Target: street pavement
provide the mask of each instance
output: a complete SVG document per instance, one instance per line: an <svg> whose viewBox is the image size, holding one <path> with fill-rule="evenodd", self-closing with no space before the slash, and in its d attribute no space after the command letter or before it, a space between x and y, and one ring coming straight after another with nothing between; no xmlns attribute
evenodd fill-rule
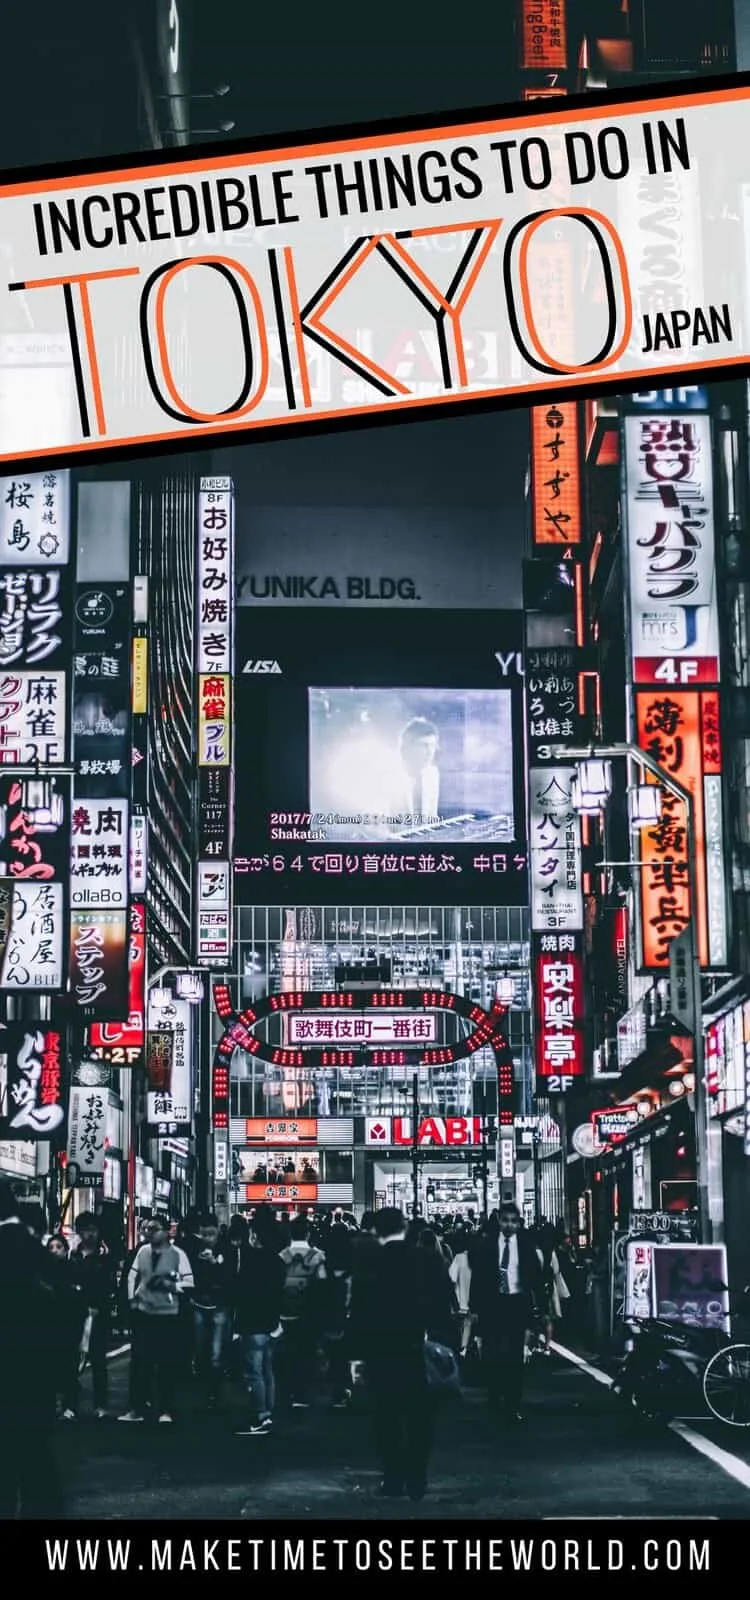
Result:
<svg viewBox="0 0 750 1600"><path fill-rule="evenodd" d="M174 1425L122 1424L114 1418L127 1408L127 1353L111 1359L112 1419L96 1421L89 1412L84 1378L84 1407L78 1422L58 1423L57 1437L68 1495L68 1517L77 1520L185 1519L396 1520L586 1518L673 1519L747 1518L750 1514L750 1437L695 1418L666 1427L649 1426L613 1396L606 1373L579 1353L559 1346L551 1356L534 1358L529 1370L524 1423L502 1429L489 1423L481 1390L469 1390L439 1416L427 1498L420 1505L377 1499L378 1474L368 1417L359 1407L338 1411L325 1404L279 1416L272 1436L238 1436L250 1423L241 1387L231 1387L217 1412L208 1412L189 1387Z"/></svg>

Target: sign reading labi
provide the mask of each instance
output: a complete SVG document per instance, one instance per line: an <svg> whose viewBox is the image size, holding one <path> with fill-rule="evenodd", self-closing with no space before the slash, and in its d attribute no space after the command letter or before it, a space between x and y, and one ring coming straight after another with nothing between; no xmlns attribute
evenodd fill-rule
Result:
<svg viewBox="0 0 750 1600"><path fill-rule="evenodd" d="M750 86L719 90L701 85L622 104L614 98L555 110L537 103L451 125L369 132L273 150L229 147L188 156L149 155L126 168L20 179L0 186L0 326L9 326L22 298L37 326L65 328L71 406L37 407L21 364L3 370L3 414L8 418L0 460L45 465L65 457L128 446L496 397L519 403L527 396L644 381L711 368L730 370L750 357L750 335L744 311L749 231L740 224L717 239L715 173L738 209L750 179ZM644 247L655 184L673 236L687 241L665 307L663 251ZM409 375L403 372L403 345L417 327L427 357ZM550 250L567 268L551 280ZM121 349L133 354L125 377Z"/></svg>

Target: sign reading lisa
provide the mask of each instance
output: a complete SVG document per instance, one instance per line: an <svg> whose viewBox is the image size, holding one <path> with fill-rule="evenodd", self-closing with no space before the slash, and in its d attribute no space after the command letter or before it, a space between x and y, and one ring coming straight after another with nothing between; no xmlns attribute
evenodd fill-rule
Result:
<svg viewBox="0 0 750 1600"><path fill-rule="evenodd" d="M38 325L65 325L76 402L64 416L31 403L22 365L7 368L6 406L15 426L0 461L29 461L168 440L495 396L553 395L556 388L663 377L665 361L680 377L707 364L730 369L750 356L745 304L749 244L741 227L729 231L722 251L711 249L714 174L721 159L724 192L739 194L750 175L747 123L750 86L684 89L646 101L553 110L516 106L508 117L344 139L272 151L241 150L161 162L151 154L124 170L6 183L0 190L0 235L7 246L0 269L0 306L9 318L22 295ZM696 217L695 238L670 309L644 310L640 294L645 176L669 188L670 218ZM545 0L524 17L522 58L527 70L567 58L563 7ZM418 378L404 377L393 335L410 336L415 315L429 320L436 340L444 336L444 359L427 395ZM537 264L552 242L567 271L555 290L555 326L547 332L547 293ZM452 254L449 273L425 265L424 239L433 233ZM477 371L473 353L490 338L497 348L490 376ZM120 351L132 352L133 383L122 385ZM244 242L251 232L257 245L249 262Z"/></svg>

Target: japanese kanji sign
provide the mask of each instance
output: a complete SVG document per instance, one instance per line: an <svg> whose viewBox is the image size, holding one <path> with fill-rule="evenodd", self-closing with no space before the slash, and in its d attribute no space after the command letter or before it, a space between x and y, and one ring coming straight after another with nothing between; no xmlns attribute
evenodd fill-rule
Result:
<svg viewBox="0 0 750 1600"><path fill-rule="evenodd" d="M228 674L200 674L198 681L198 724L199 728L198 765L209 767L231 765L231 680Z"/></svg>
<svg viewBox="0 0 750 1600"><path fill-rule="evenodd" d="M11 901L11 922L5 945L0 978L0 989L11 992L35 992L58 991L64 987L64 969L63 884L46 882L42 884L24 883L14 884Z"/></svg>
<svg viewBox="0 0 750 1600"><path fill-rule="evenodd" d="M542 547L579 545L581 540L581 487L580 442L578 408L574 402L552 402L546 407L535 407L531 414L531 485L532 491L533 545Z"/></svg>
<svg viewBox="0 0 750 1600"><path fill-rule="evenodd" d="M78 1167L83 1175L95 1180L103 1177L106 1148L106 1128L109 1091L102 1087L86 1087L73 1085L70 1090L67 1149L68 1161Z"/></svg>
<svg viewBox="0 0 750 1600"><path fill-rule="evenodd" d="M575 767L531 767L529 777L529 823L530 827L529 850L532 918L532 931L574 931L583 927L582 871L580 819L572 804L571 789L576 773Z"/></svg>
<svg viewBox="0 0 750 1600"><path fill-rule="evenodd" d="M656 686L650 692L640 691L635 695L637 743L693 797L698 948L702 967L723 967L727 960L727 924L721 796L721 750L718 694L710 691L673 691ZM661 814L658 820L640 832L641 965L647 969L669 973L671 941L685 930L690 920L689 842L684 802L662 789Z"/></svg>
<svg viewBox="0 0 750 1600"><path fill-rule="evenodd" d="M42 473L29 473L13 478L0 478L0 567L65 567L69 558L70 532L70 473L51 471Z"/></svg>
<svg viewBox="0 0 750 1600"><path fill-rule="evenodd" d="M222 147L221 155L150 154L117 170L19 179L0 188L0 326L14 320L22 295L37 326L65 325L72 406L58 413L30 402L22 364L5 367L5 405L15 425L1 457L22 489L58 458L281 426L493 397L555 399L555 389L620 387L668 370L681 377L709 365L729 373L750 356L747 326L748 237L743 226L715 229L717 171L730 215L741 217L750 168L747 126L750 87L698 85L648 98L568 106L547 100L455 125L383 130L272 150ZM562 0L523 0L520 34L522 69L537 79L567 66L566 17ZM426 382L418 371L405 377L397 353L416 327L424 338L445 341L440 365ZM669 273L672 233L688 213L697 224L680 230L690 242L674 291ZM474 354L491 342L497 363L488 377ZM24 543L27 525L15 515L8 537ZM645 246L657 245L644 269ZM431 234L441 246L425 253Z"/></svg>
<svg viewBox="0 0 750 1600"><path fill-rule="evenodd" d="M434 1042L437 1038L437 1017L432 1015L399 1012L392 1015L358 1015L337 1016L309 1014L289 1017L289 1044L312 1044L343 1040L360 1044L388 1044L406 1041L424 1043Z"/></svg>
<svg viewBox="0 0 750 1600"><path fill-rule="evenodd" d="M124 800L82 800L76 795L73 805L71 836L71 903L74 908L94 908L123 909L127 906L129 842L128 821L128 803Z"/></svg>
<svg viewBox="0 0 750 1600"><path fill-rule="evenodd" d="M536 961L536 989L537 1023L536 1033L537 1077L547 1080L556 1079L561 1089L565 1080L582 1076L585 1071L583 1024L584 1016L583 966L579 935L541 935L535 942L538 953Z"/></svg>
<svg viewBox="0 0 750 1600"><path fill-rule="evenodd" d="M6 1102L0 1117L0 1136L33 1141L51 1139L65 1120L65 1088L63 1074L60 1032L41 1022L24 1024L9 1024L0 1033L0 1052L6 1056Z"/></svg>
<svg viewBox="0 0 750 1600"><path fill-rule="evenodd" d="M566 0L521 0L520 63L522 70L564 69L567 63L566 16Z"/></svg>
<svg viewBox="0 0 750 1600"><path fill-rule="evenodd" d="M711 421L707 414L661 414L630 416L624 420L627 485L627 559L633 682L637 684L662 684L664 688L719 683L720 670L714 525Z"/></svg>
<svg viewBox="0 0 750 1600"><path fill-rule="evenodd" d="M196 627L198 673L232 673L233 563L233 503L229 479L201 479L198 506L197 614ZM213 482L224 487L208 488L203 486Z"/></svg>
<svg viewBox="0 0 750 1600"><path fill-rule="evenodd" d="M0 671L0 764L32 764L38 762L43 766L64 764L66 755L65 739L66 729L66 681L64 672L48 672L15 668Z"/></svg>

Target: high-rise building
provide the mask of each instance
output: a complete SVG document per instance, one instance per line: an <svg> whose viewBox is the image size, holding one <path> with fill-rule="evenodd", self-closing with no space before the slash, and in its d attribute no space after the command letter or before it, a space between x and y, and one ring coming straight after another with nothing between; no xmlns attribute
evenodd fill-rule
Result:
<svg viewBox="0 0 750 1600"><path fill-rule="evenodd" d="M581 829L585 988L586 1069L568 1099L568 1216L584 1242L607 1245L614 1231L626 1236L632 1213L641 1213L637 1226L661 1224L664 1235L726 1243L731 1281L745 1281L749 1265L744 1224L750 1167L744 1050L750 1035L747 914L747 722L746 385L710 382L579 403L575 408L583 486L580 545L566 553L575 564L580 593L574 629L579 649L584 740L602 747L638 747L692 794L692 830L678 796L665 790L657 801L638 762L621 758L572 769ZM734 70L742 46L741 7L721 6L692 14L683 33L676 6L612 3L568 7L568 59L558 65L567 89L614 88ZM719 173L711 238L718 240L743 217L743 197L723 192ZM678 279L692 253L683 218L669 246ZM672 504L663 479L677 449L682 492ZM538 515L531 500L532 544ZM526 608L533 615L528 574ZM702 971L696 984L693 951Z"/></svg>

